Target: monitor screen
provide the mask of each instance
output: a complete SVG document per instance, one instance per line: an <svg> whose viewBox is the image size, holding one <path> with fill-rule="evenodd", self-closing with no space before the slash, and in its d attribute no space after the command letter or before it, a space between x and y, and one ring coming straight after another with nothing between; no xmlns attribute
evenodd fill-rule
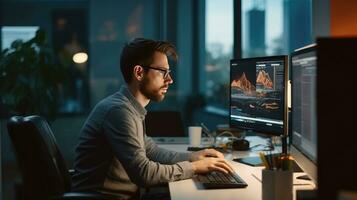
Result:
<svg viewBox="0 0 357 200"><path fill-rule="evenodd" d="M230 68L230 124L231 128L255 131L253 132L273 135L287 135L287 89L286 85L287 79L287 56L272 56L270 57L231 59Z"/></svg>
<svg viewBox="0 0 357 200"><path fill-rule="evenodd" d="M316 102L316 76L317 72L316 61L316 54L315 45L311 45L304 48L299 49L292 53L291 60L291 88L292 92L291 96L292 100L292 124L291 130L292 132L292 144L294 148L292 151L293 156L297 161L297 162L303 169L306 172L316 181L317 146L317 125Z"/></svg>

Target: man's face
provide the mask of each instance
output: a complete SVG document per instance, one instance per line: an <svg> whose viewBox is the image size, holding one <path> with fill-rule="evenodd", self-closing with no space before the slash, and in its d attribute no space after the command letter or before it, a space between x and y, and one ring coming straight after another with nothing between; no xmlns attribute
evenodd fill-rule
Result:
<svg viewBox="0 0 357 200"><path fill-rule="evenodd" d="M169 70L169 66L168 62L167 57L166 55L160 52L155 52L154 56L153 57L153 63L149 66L147 66L152 68L146 68L147 72L144 75L142 80L139 85L139 89L141 93L149 99L158 102L163 100L170 84L174 83L170 74L168 74L164 77L166 69L167 70Z"/></svg>

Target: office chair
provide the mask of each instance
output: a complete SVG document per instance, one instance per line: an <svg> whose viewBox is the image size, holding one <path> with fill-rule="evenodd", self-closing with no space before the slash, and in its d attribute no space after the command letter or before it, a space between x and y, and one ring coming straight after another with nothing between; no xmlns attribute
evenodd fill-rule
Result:
<svg viewBox="0 0 357 200"><path fill-rule="evenodd" d="M148 111L146 116L145 119L146 133L148 136L155 137L184 137L185 135L184 129L183 127L183 123L180 112L176 111Z"/></svg>
<svg viewBox="0 0 357 200"><path fill-rule="evenodd" d="M70 175L51 129L46 120L39 116L27 116L29 117L13 116L7 123L8 132L14 147L16 156L22 177L23 183L22 194L20 195L21 199L41 199L39 200L49 199L116 199L112 196L104 195L96 193L83 192L71 192L71 179Z"/></svg>

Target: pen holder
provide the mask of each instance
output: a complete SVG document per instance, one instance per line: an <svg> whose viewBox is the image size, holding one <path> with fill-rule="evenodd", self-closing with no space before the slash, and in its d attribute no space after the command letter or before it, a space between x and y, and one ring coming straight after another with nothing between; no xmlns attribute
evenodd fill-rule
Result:
<svg viewBox="0 0 357 200"><path fill-rule="evenodd" d="M262 199L265 200L292 200L293 198L293 171L289 170L285 171L281 170L273 170L263 169L262 172Z"/></svg>

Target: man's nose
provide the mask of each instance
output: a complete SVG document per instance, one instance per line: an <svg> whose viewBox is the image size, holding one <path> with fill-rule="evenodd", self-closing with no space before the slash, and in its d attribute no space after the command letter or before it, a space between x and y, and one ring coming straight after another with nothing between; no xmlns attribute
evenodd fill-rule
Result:
<svg viewBox="0 0 357 200"><path fill-rule="evenodd" d="M165 82L169 82L167 83L171 84L173 83L173 78L172 80L171 74L168 74L167 79L166 77Z"/></svg>

